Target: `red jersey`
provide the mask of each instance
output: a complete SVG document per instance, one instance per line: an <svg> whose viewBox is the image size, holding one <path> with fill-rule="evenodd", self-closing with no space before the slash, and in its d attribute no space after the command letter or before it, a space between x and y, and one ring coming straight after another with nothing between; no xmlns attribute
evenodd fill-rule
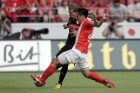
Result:
<svg viewBox="0 0 140 93"><path fill-rule="evenodd" d="M78 32L76 38L75 44L73 48L74 48L82 52L82 53L86 53L87 55L88 51L88 48L90 41L89 39L91 38L94 27L93 27L89 24L91 24L91 21L89 19L85 19L80 26L78 30Z"/></svg>

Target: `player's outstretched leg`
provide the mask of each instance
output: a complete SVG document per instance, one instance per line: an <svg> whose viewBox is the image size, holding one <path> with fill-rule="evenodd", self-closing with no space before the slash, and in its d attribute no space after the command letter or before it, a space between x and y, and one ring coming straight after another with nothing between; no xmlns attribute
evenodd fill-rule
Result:
<svg viewBox="0 0 140 93"><path fill-rule="evenodd" d="M89 70L84 70L86 71L82 71L83 75L87 78L94 80L97 82L102 84L108 87L109 88L115 88L116 87L115 84L114 84L107 79L105 79L100 76L95 72L89 72Z"/></svg>
<svg viewBox="0 0 140 93"><path fill-rule="evenodd" d="M35 85L38 87L42 87L49 76L50 77L55 71L57 66L58 68L58 66L61 67L61 65L58 59L59 58L54 58L56 59L53 59L51 63L48 67L44 72L42 76L38 78L37 76L31 75L33 80L35 81Z"/></svg>
<svg viewBox="0 0 140 93"><path fill-rule="evenodd" d="M44 86L46 79L54 73L56 69L56 66L55 66L51 64L50 65L47 69L46 69L41 77L39 77L36 75L31 75L32 79L35 81L35 85L38 87L40 87Z"/></svg>
<svg viewBox="0 0 140 93"><path fill-rule="evenodd" d="M109 88L115 88L116 87L115 84L114 84L107 79L105 79L101 77L95 72L90 72L89 74L89 78L96 81L96 82L101 83L108 87Z"/></svg>
<svg viewBox="0 0 140 93"><path fill-rule="evenodd" d="M58 84L57 82L54 88L55 89L60 89L62 86L63 81L66 75L68 68L68 64L64 65L63 64L59 77L59 79Z"/></svg>

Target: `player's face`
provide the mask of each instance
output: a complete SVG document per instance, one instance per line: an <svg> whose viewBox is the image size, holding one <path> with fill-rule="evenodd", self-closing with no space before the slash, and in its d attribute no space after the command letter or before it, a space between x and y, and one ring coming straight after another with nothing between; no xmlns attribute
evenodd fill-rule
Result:
<svg viewBox="0 0 140 93"><path fill-rule="evenodd" d="M77 18L77 12L74 12L73 9L69 9L69 14L71 18Z"/></svg>
<svg viewBox="0 0 140 93"><path fill-rule="evenodd" d="M82 23L82 16L78 15L77 16L77 21L80 23Z"/></svg>
<svg viewBox="0 0 140 93"><path fill-rule="evenodd" d="M77 13L78 12L74 12L73 15L76 20L78 15Z"/></svg>

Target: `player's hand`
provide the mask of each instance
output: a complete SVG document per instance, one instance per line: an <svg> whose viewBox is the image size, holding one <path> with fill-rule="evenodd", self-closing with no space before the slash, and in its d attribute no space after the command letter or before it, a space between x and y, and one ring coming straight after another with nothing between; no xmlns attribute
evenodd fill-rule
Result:
<svg viewBox="0 0 140 93"><path fill-rule="evenodd" d="M92 16L93 14L93 19L97 19L97 16L95 12L93 10Z"/></svg>
<svg viewBox="0 0 140 93"><path fill-rule="evenodd" d="M68 28L67 24L63 24L64 29L67 29Z"/></svg>
<svg viewBox="0 0 140 93"><path fill-rule="evenodd" d="M107 13L106 12L103 16L103 20L107 20L108 19L110 15Z"/></svg>
<svg viewBox="0 0 140 93"><path fill-rule="evenodd" d="M77 35L77 31L75 30L71 30L70 33L72 36L70 37L75 37Z"/></svg>

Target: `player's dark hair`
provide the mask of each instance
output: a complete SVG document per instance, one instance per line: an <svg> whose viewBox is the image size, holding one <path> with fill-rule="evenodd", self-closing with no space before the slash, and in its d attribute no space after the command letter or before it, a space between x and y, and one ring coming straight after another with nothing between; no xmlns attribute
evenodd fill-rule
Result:
<svg viewBox="0 0 140 93"><path fill-rule="evenodd" d="M78 8L77 11L78 15L81 15L79 16L84 15L86 19L88 16L88 10L84 8Z"/></svg>
<svg viewBox="0 0 140 93"><path fill-rule="evenodd" d="M69 10L71 9L75 12L77 12L78 7L79 8L77 4L72 3L68 6Z"/></svg>

